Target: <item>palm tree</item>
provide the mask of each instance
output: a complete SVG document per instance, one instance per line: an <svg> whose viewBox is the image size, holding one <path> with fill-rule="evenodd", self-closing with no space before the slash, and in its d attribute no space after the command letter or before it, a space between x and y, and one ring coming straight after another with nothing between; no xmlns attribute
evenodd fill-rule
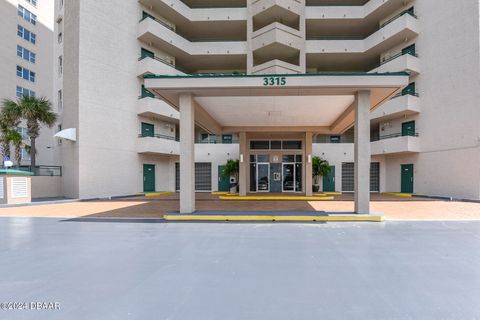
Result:
<svg viewBox="0 0 480 320"><path fill-rule="evenodd" d="M30 138L30 154L32 170L35 170L36 164L36 151L35 144L40 132L41 125L45 125L51 128L57 120L57 115L53 112L51 107L52 105L50 101L46 98L38 98L30 96L23 96L16 101L8 100L8 99L4 101L4 106L10 106L18 111L26 122L27 128L27 133Z"/></svg>
<svg viewBox="0 0 480 320"><path fill-rule="evenodd" d="M317 156L316 156L312 158L312 166L313 188L316 193L319 189L319 178L325 176L329 174L331 169L328 161Z"/></svg>
<svg viewBox="0 0 480 320"><path fill-rule="evenodd" d="M21 134L18 131L11 129L8 134L7 136L9 141L13 144L14 148L14 156L15 162L19 168L21 164L22 153L23 139L23 138Z"/></svg>
<svg viewBox="0 0 480 320"><path fill-rule="evenodd" d="M11 100L3 100L3 107L0 113L0 139L2 156L6 156L10 157L10 143L12 142L11 138L16 138L12 132L13 130L17 133L14 129L17 127L21 120L21 115L20 111L16 106Z"/></svg>

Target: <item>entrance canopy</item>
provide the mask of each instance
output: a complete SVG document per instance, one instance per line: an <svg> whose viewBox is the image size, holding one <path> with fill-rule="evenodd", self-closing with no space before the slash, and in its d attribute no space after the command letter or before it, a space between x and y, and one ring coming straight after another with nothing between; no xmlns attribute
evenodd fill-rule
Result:
<svg viewBox="0 0 480 320"><path fill-rule="evenodd" d="M192 95L195 107L195 123L210 132L218 134L244 131L253 132L265 132L306 131L325 134L339 134L350 128L354 123L355 116L354 112L355 94L360 91L370 91L370 110L376 109L408 84L408 73L394 73L376 74L354 73L350 74L343 73L339 74L232 75L220 75L216 74L181 76L165 76L149 75L145 76L145 87L171 104L174 108L179 109L181 95L187 93Z"/></svg>

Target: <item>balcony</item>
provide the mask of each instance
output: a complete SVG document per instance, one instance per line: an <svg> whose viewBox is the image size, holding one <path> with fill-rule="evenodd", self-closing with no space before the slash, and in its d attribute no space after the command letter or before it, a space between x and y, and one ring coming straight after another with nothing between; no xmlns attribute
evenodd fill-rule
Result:
<svg viewBox="0 0 480 320"><path fill-rule="evenodd" d="M420 60L416 54L408 53L399 53L383 61L380 66L370 71L373 73L381 73L394 72L405 71L410 72L412 76L414 76L420 73Z"/></svg>
<svg viewBox="0 0 480 320"><path fill-rule="evenodd" d="M139 154L162 155L179 155L179 150L180 148L178 140L174 137L156 134L153 136L144 136L140 134L138 137L137 150Z"/></svg>
<svg viewBox="0 0 480 320"><path fill-rule="evenodd" d="M288 63L280 60L275 59L253 67L252 74L297 74L302 73L300 66Z"/></svg>
<svg viewBox="0 0 480 320"><path fill-rule="evenodd" d="M384 24L382 28L366 38L350 37L321 37L314 39L311 38L307 40L306 47L307 54L345 53L364 53L372 51L378 54L387 50L405 41L405 39L411 39L419 34L419 27L417 18L410 14L403 14L388 23Z"/></svg>
<svg viewBox="0 0 480 320"><path fill-rule="evenodd" d="M374 155L391 154L412 153L416 153L420 152L420 142L417 133L410 135L402 135L401 133L384 136L381 136L379 140L371 142L371 154Z"/></svg>
<svg viewBox="0 0 480 320"><path fill-rule="evenodd" d="M200 41L192 42L175 32L172 27L160 20L147 16L138 24L138 39L147 43L151 43L169 54L175 56L183 54L191 56L198 55L216 56L229 55L246 55L247 51L247 45L246 41Z"/></svg>
<svg viewBox="0 0 480 320"><path fill-rule="evenodd" d="M179 112L164 101L160 99L146 96L138 100L137 111L137 115L140 116L150 118L155 118L161 120L169 121L173 122L178 123L179 119Z"/></svg>
<svg viewBox="0 0 480 320"><path fill-rule="evenodd" d="M276 59L288 62L292 62L292 60L298 60L298 56L303 44L303 39L299 31L277 22L275 22L252 33L252 40L251 44L254 56L255 65L261 64Z"/></svg>
<svg viewBox="0 0 480 320"><path fill-rule="evenodd" d="M164 75L184 75L188 73L184 70L182 70L169 62L158 57L153 57L147 56L139 58L137 68L137 74L140 78L147 74Z"/></svg>
<svg viewBox="0 0 480 320"><path fill-rule="evenodd" d="M277 21L281 18L282 24L295 29L299 29L300 14L301 16L303 9L302 3L298 0L255 0L252 2L251 11L252 13L254 30L257 30Z"/></svg>
<svg viewBox="0 0 480 320"><path fill-rule="evenodd" d="M401 94L396 96L390 100L380 107L374 110L371 114L371 121L377 122L381 120L384 121L405 116L408 116L420 113L420 99L417 95L407 94Z"/></svg>

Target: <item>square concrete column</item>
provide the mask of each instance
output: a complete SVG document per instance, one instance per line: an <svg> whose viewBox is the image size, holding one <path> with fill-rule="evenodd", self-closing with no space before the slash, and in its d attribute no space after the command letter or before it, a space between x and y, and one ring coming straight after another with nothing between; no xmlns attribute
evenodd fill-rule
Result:
<svg viewBox="0 0 480 320"><path fill-rule="evenodd" d="M239 132L239 153L240 157L239 166L239 196L247 196L247 177L249 158L247 150L247 145L246 132Z"/></svg>
<svg viewBox="0 0 480 320"><path fill-rule="evenodd" d="M312 191L313 180L312 175L312 133L310 132L306 132L305 135L305 192L306 196L312 196L313 192Z"/></svg>
<svg viewBox="0 0 480 320"><path fill-rule="evenodd" d="M370 91L360 91L356 93L355 102L355 127L354 131L355 139L354 154L355 165L354 169L355 197L355 212L361 214L370 214L370 164L371 160L370 139L370 108L371 104L370 97Z"/></svg>
<svg viewBox="0 0 480 320"><path fill-rule="evenodd" d="M189 93L182 93L179 100L180 108L180 179L180 213L193 213L195 210L195 167L194 144L194 113L195 115L193 96Z"/></svg>

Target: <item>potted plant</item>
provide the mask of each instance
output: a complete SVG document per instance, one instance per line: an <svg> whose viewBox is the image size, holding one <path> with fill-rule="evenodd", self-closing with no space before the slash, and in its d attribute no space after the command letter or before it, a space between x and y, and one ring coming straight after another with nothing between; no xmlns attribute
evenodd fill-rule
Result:
<svg viewBox="0 0 480 320"><path fill-rule="evenodd" d="M228 177L229 179L234 178L235 178L235 182L231 182L230 185L230 193L233 194L237 192L238 185L239 165L239 160L228 159L224 169L222 173L223 177Z"/></svg>
<svg viewBox="0 0 480 320"><path fill-rule="evenodd" d="M331 169L328 161L317 156L316 156L312 158L312 170L313 184L312 188L313 192L317 192L321 189L319 184L320 178L329 174Z"/></svg>

